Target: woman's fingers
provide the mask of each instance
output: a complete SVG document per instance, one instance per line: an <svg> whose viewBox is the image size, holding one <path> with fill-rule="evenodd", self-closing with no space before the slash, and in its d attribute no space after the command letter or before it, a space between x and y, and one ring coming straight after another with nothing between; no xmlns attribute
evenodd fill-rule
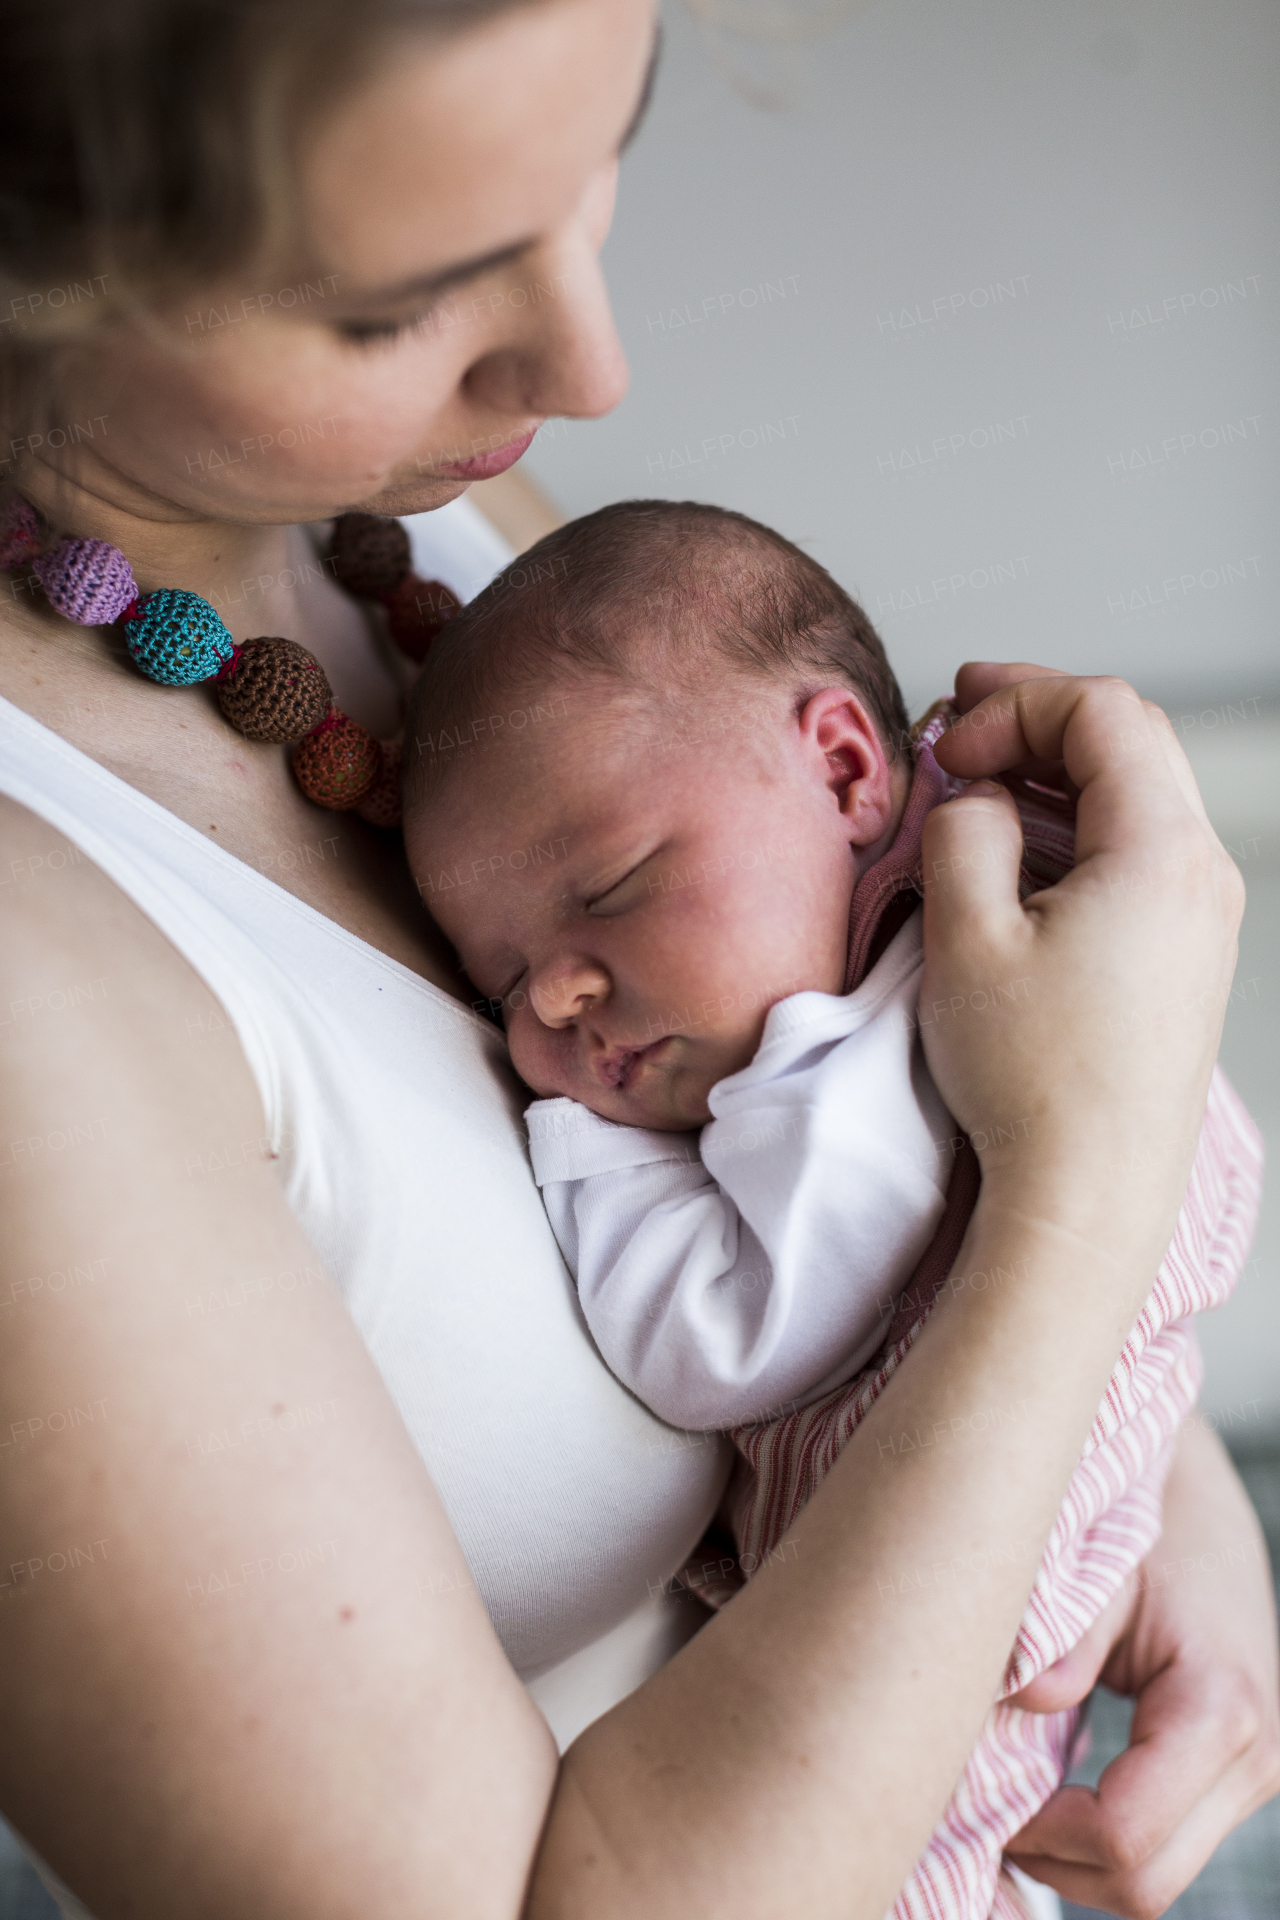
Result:
<svg viewBox="0 0 1280 1920"><path fill-rule="evenodd" d="M1139 697L1125 683L1056 676L1038 676L998 688L965 713L937 744L934 754L946 771L963 778L995 777L1033 762L1060 762L1082 797L1077 826L1079 858L1167 833L1168 823L1153 824L1152 813L1163 815L1161 788L1176 794L1164 753L1157 744Z"/></svg>
<svg viewBox="0 0 1280 1920"><path fill-rule="evenodd" d="M1079 1642L1060 1660L1010 1698L1009 1704L1032 1712L1053 1713L1074 1706L1085 1699L1092 1690L1118 1639L1124 1632L1134 1607L1136 1576L1131 1575Z"/></svg>
<svg viewBox="0 0 1280 1920"><path fill-rule="evenodd" d="M1154 743L1149 731L1145 704L1129 684L1112 678L1082 678L1033 670L1017 682L1000 684L960 717L934 750L948 771L964 778L992 777L1031 760L1063 762L1078 787L1132 765L1134 754L1150 754Z"/></svg>
<svg viewBox="0 0 1280 1920"><path fill-rule="evenodd" d="M919 1018L926 1057L949 1109L968 1133L1014 1099L1020 1119L1036 1110L1033 1094L1013 1091L1007 1054L1028 1021L1041 1017L1042 1007L1028 1004L1035 992L1037 924L1020 906L1018 882L1023 835L1013 798L996 782L981 782L928 815L921 844L924 893L924 966L920 985Z"/></svg>
<svg viewBox="0 0 1280 1920"><path fill-rule="evenodd" d="M1043 676L992 692L943 736L934 750L940 764L961 778L991 777L1032 760L1060 760L1080 793L1076 827L1077 876L1096 861L1095 877L1113 887L1145 889L1152 904L1159 894L1164 909L1185 920L1203 909L1224 925L1244 904L1237 875L1186 792L1189 770L1179 770L1167 721L1123 682Z"/></svg>
<svg viewBox="0 0 1280 1920"><path fill-rule="evenodd" d="M1257 1790L1251 1758L1244 1758L1228 1769L1171 1830L1162 1830L1159 1843L1148 1851L1130 1823L1132 1814L1115 1806L1097 1814L1095 1797L1086 1787L1063 1788L1008 1850L1010 1857L1034 1878L1052 1886L1065 1898L1127 1920L1151 1920L1162 1914L1203 1868L1225 1835L1269 1796ZM1073 1838L1080 1825L1094 1818L1091 1858L1079 1860L1064 1850L1064 1841L1038 1825L1058 1805L1071 1823Z"/></svg>
<svg viewBox="0 0 1280 1920"><path fill-rule="evenodd" d="M1068 1897L1122 1916L1158 1915L1179 1894L1229 1831L1280 1788L1280 1702L1277 1698L1275 1620L1264 1541L1239 1479L1215 1437L1191 1424L1180 1433L1164 1498L1164 1533L1142 1572L1132 1614L1102 1671L1107 1686L1138 1698L1126 1751L1103 1772L1097 1792L1081 1787L1062 1788L1015 1839L1009 1851L1021 1866Z"/></svg>
<svg viewBox="0 0 1280 1920"><path fill-rule="evenodd" d="M973 661L964 663L957 672L955 682L957 707L962 714L968 712L982 700L1003 688L1025 680L1069 677L1058 670L1024 662Z"/></svg>
<svg viewBox="0 0 1280 1920"><path fill-rule="evenodd" d="M956 674L956 703L961 716L965 715L989 697L1023 682L1047 679L1065 679L1070 677L1057 670L1026 662L1009 663L982 661L964 663ZM1166 757L1171 772L1182 794L1198 818L1207 825L1207 816L1187 758L1165 713L1152 702L1144 701L1143 706ZM1017 772L1033 779L1048 777L1051 782L1055 772L1061 768L1060 760L1033 760L1018 767Z"/></svg>
<svg viewBox="0 0 1280 1920"><path fill-rule="evenodd" d="M1010 795L995 781L980 781L955 799L933 810L925 822L922 844L926 941L963 941L972 938L975 928L998 937L1017 932L1021 918L1017 887L1023 837L1016 809Z"/></svg>
<svg viewBox="0 0 1280 1920"><path fill-rule="evenodd" d="M1151 703L1144 703L1174 779L1183 795L1197 817L1206 827L1210 825L1196 781L1184 750L1163 710Z"/></svg>
<svg viewBox="0 0 1280 1920"><path fill-rule="evenodd" d="M967 662L957 671L955 699L958 711L963 716L989 695L1025 680L1068 677L1057 670L1026 662L1009 663L985 662ZM1016 793L1018 776L1065 790L1074 801L1075 789L1065 774L1060 761L1031 759L1006 774L1007 782Z"/></svg>
<svg viewBox="0 0 1280 1920"><path fill-rule="evenodd" d="M1068 1788L1058 1791L1016 1838L1018 1857L1036 1855L1113 1871L1142 1865L1170 1842L1176 1831L1251 1747L1257 1731L1256 1718L1244 1712L1226 1714L1206 1671L1175 1663L1146 1685L1139 1699L1129 1745L1104 1771L1095 1790Z"/></svg>
<svg viewBox="0 0 1280 1920"><path fill-rule="evenodd" d="M1142 1192L1159 1190L1170 1225L1189 1170L1226 1001L1243 894L1238 874L1185 794L1165 720L1124 683L1040 673L989 693L938 740L935 756L951 773L987 782L1008 769L1059 758L1078 789L1074 868L1061 882L1018 904L1016 810L1003 794L971 792L933 812L924 839L925 964L921 990L921 1036L931 1072L956 1120L971 1134L998 1112L1027 1118L1016 1153L983 1156L983 1181L1003 1180L1012 1206L1042 1188L1047 1215L1058 1218L1057 1172L1068 1143L1086 1133L1093 1164L1086 1213L1118 1168L1125 1167L1124 1225L1143 1219ZM1105 1263L1132 1272L1109 1225L1097 1247ZM1059 1068L1050 1086L1032 1063L1061 1048ZM1076 1198L1071 1218L1085 1217Z"/></svg>

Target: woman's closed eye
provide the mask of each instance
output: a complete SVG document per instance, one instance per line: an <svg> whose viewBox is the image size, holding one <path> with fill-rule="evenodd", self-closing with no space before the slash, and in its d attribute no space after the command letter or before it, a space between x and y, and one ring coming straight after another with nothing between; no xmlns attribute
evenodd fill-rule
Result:
<svg viewBox="0 0 1280 1920"><path fill-rule="evenodd" d="M435 308L427 308L402 319L375 319L334 322L333 331L347 343L366 348L389 344L413 331L419 330L429 323L435 312Z"/></svg>

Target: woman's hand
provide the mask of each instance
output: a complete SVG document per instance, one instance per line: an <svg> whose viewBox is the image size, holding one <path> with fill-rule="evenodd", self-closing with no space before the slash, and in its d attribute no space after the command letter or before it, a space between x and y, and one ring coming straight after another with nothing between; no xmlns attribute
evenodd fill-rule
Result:
<svg viewBox="0 0 1280 1920"><path fill-rule="evenodd" d="M1014 1699L1034 1711L1052 1712L1084 1698L1098 1679L1118 1693L1137 1697L1129 1745L1103 1772L1096 1791L1077 1786L1061 1788L1009 1847L1017 1864L1070 1899L1133 1920L1163 1913L1230 1831L1280 1789L1280 1731L1275 1608L1265 1542L1242 1485L1223 1447L1206 1428L1192 1421L1180 1437L1164 1500L1164 1534L1119 1605L1067 1656Z"/></svg>
<svg viewBox="0 0 1280 1920"><path fill-rule="evenodd" d="M951 1110L967 1131L1013 1142L983 1152L984 1202L1084 1237L1101 1268L1124 1269L1135 1284L1163 1255L1187 1181L1231 979L1244 892L1239 876L1208 823L1189 769L1164 715L1119 680L1072 678L1029 666L963 668L956 684L962 717L935 749L940 765L980 785L932 814L924 832L925 962L920 1018L928 1063ZM994 776L1053 768L1078 790L1076 867L1062 882L1019 906L1008 885L1021 840L1015 807Z"/></svg>

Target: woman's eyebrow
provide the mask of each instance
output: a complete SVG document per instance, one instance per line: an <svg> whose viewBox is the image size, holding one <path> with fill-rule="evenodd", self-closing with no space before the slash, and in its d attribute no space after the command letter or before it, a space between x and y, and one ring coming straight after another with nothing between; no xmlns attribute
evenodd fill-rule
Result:
<svg viewBox="0 0 1280 1920"><path fill-rule="evenodd" d="M655 27L651 53L636 106L618 145L619 154L625 152L637 135L645 117L652 98L660 62L663 43L663 29L659 22Z"/></svg>

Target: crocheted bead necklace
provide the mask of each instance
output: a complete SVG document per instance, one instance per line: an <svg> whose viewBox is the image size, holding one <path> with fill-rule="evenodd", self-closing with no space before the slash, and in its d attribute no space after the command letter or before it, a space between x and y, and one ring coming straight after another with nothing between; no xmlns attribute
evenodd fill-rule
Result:
<svg viewBox="0 0 1280 1920"><path fill-rule="evenodd" d="M65 538L53 542L32 504L17 496L0 517L0 570L29 566L54 611L85 627L122 623L127 650L142 672L158 683L176 686L210 682L225 720L250 740L293 745L293 773L306 796L322 808L353 811L376 827L393 828L400 820L399 741L382 741L336 708L324 668L306 648L289 639L263 636L236 645L214 607L195 593L166 587L140 596L130 564L119 548L99 539ZM433 640L460 603L445 585L419 578L411 569L409 536L397 519L350 512L336 519L326 558L337 579L353 596L383 604L389 633L405 657L420 666Z"/></svg>

